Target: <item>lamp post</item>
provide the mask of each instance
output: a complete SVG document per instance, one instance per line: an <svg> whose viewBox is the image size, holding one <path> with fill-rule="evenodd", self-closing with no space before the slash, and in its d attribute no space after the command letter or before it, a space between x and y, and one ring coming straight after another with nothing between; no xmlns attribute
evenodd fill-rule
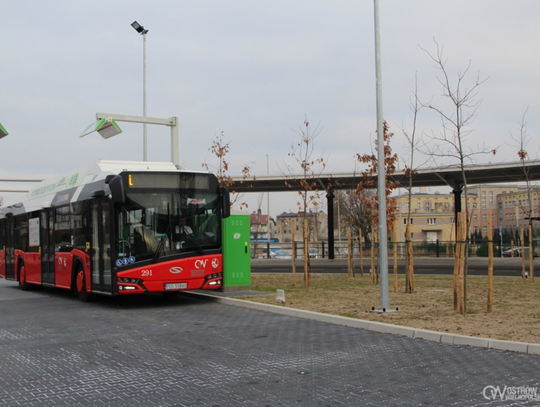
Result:
<svg viewBox="0 0 540 407"><path fill-rule="evenodd" d="M131 25L143 38L143 117L147 117L146 89L146 35L148 31L141 25L135 20ZM147 126L145 122L143 125L143 161L147 161Z"/></svg>
<svg viewBox="0 0 540 407"><path fill-rule="evenodd" d="M268 258L270 258L270 253L269 249L270 243L270 193L268 190L267 195L267 234L268 254ZM269 157L270 156L266 155L267 163L267 174L269 177Z"/></svg>
<svg viewBox="0 0 540 407"><path fill-rule="evenodd" d="M374 17L375 39L376 90L377 133L378 159L378 169L377 173L378 179L378 204L379 220L378 224L379 232L379 262L380 268L381 306L380 313L389 311L388 267L388 260L387 256L388 252L386 210L386 187L384 143L382 88L380 39L379 4L378 0L374 0Z"/></svg>

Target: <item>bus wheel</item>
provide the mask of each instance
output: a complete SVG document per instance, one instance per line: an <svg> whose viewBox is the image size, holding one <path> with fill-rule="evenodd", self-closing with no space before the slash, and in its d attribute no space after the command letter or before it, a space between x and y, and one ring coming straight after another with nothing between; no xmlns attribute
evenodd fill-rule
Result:
<svg viewBox="0 0 540 407"><path fill-rule="evenodd" d="M19 280L18 278L20 288L24 291L30 290L30 286L27 282L26 269L24 264L23 262L19 268Z"/></svg>
<svg viewBox="0 0 540 407"><path fill-rule="evenodd" d="M87 292L86 285L86 281L84 271L82 267L78 266L75 271L75 287L78 298L83 302L87 302L91 300L91 293Z"/></svg>

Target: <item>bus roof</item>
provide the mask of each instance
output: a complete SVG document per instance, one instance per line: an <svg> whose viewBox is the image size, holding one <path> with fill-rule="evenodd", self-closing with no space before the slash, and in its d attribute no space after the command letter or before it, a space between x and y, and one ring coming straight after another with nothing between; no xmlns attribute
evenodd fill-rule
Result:
<svg viewBox="0 0 540 407"><path fill-rule="evenodd" d="M53 178L42 181L28 192L27 199L23 202L7 206L0 209L0 218L4 218L7 213L15 214L30 212L58 204L73 202L80 200L87 199L91 189L98 189L108 175L117 175L125 171L164 172L173 172L186 171L185 167L179 170L172 162L122 161L103 160L89 164L78 170ZM204 171L194 171L200 173L208 173Z"/></svg>

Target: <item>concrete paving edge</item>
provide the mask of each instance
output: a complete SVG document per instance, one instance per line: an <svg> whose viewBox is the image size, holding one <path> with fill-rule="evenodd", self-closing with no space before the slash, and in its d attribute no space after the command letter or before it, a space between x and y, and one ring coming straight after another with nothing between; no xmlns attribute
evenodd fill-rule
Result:
<svg viewBox="0 0 540 407"><path fill-rule="evenodd" d="M385 323L358 319L327 314L291 308L283 306L259 303L249 301L217 296L209 294L201 293L186 292L186 294L192 295L219 303L280 314L290 316L308 319L385 333L450 344L463 345L524 353L536 355L540 355L540 344L517 342L478 337L474 337L401 326Z"/></svg>

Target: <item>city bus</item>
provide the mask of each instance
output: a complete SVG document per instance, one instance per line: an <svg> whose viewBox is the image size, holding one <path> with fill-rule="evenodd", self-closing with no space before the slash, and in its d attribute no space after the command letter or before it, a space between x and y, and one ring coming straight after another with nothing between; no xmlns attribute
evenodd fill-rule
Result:
<svg viewBox="0 0 540 407"><path fill-rule="evenodd" d="M220 187L216 176L207 172L196 172L179 169L172 163L109 161L102 160L66 175L42 182L29 192L26 200L0 208L0 275L7 280L18 281L21 289L26 290L35 286L45 286L71 290L83 301L88 301L96 294L119 295L153 293L176 294L181 291L198 289L211 290L220 289L223 283L221 219L230 216L230 200L227 190Z"/></svg>

